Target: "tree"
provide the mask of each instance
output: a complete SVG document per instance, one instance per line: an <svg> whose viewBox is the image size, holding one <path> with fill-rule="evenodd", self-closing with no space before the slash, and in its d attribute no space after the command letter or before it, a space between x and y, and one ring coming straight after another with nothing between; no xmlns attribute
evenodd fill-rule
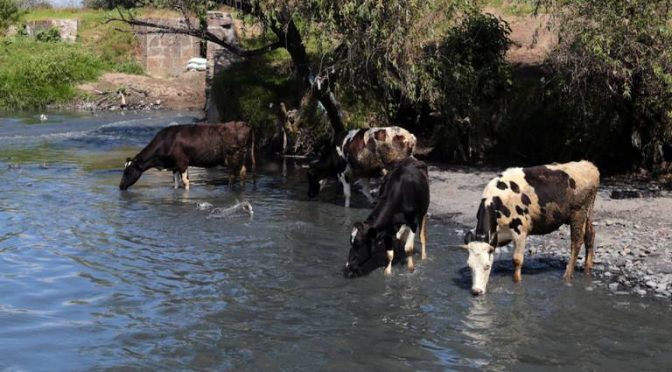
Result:
<svg viewBox="0 0 672 372"><path fill-rule="evenodd" d="M345 127L339 101L334 90L346 85L360 89L372 89L390 97L404 97L413 102L427 101L432 102L438 101L441 87L428 83L432 78L430 70L421 68L425 59L433 57L447 29L459 23L460 19L475 12L475 5L457 0L436 0L430 1L408 0L383 1L375 0L310 0L300 1L278 0L228 0L207 3L187 0L171 2L171 7L182 12L186 21L191 16L203 16L207 9L217 4L224 4L236 8L242 15L250 17L264 26L268 36L268 43L262 47L247 49L221 40L194 22L185 22L189 27L181 28L160 25L134 18L131 13L120 11L119 16L111 20L124 22L136 26L152 26L151 33L176 33L192 35L220 45L237 55L243 57L260 54L279 48L285 48L291 57L295 78L302 83L303 90L300 94L313 96L323 107L335 132L343 131ZM315 48L309 52L305 46L308 39Z"/></svg>
<svg viewBox="0 0 672 372"><path fill-rule="evenodd" d="M583 142L582 147L586 148L586 143L607 142L601 147L608 148L612 161L628 153L624 161L648 167L658 166L666 159L672 159L672 0L640 0L620 1L598 0L577 0L553 4L549 1L541 1L555 6L551 8L559 17L561 44L551 57L551 63L565 103L572 112L578 134L574 140Z"/></svg>

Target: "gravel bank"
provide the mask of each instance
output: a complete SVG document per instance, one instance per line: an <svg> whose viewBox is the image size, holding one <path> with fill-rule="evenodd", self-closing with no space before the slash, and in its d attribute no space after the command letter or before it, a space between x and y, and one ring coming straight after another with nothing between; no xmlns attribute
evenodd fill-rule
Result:
<svg viewBox="0 0 672 372"><path fill-rule="evenodd" d="M613 188L604 185L599 191L595 206L596 248L593 282L595 287L604 287L616 294L630 294L668 298L672 296L672 197L668 192L656 192L657 197L625 199L611 199ZM430 171L431 195L430 212L433 218L446 220L471 229L476 225L476 214L482 191L488 181L500 171L479 170L471 168L446 168L431 166ZM564 270L569 254L570 235L568 226L563 226L560 230L546 236L532 236L527 240L525 265L549 264ZM578 270L583 268L583 248L579 257ZM504 253L498 259L508 261L508 256ZM608 178L602 184L609 184Z"/></svg>

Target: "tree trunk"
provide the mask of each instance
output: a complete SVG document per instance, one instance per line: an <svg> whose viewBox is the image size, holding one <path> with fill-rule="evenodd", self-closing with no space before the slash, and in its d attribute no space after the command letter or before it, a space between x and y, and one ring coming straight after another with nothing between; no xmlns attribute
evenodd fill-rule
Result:
<svg viewBox="0 0 672 372"><path fill-rule="evenodd" d="M345 131L340 103L336 98L331 88L327 77L315 76L311 70L307 53L300 34L293 20L284 21L282 16L279 16L278 22L287 24L286 29L273 27L273 31L280 40L284 41L284 45L291 57L296 71L297 77L302 83L307 90L317 98L324 108L335 134Z"/></svg>

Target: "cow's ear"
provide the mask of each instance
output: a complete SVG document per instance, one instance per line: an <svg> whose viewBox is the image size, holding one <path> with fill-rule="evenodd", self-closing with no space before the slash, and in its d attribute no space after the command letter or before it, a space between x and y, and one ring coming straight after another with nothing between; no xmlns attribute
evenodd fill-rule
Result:
<svg viewBox="0 0 672 372"><path fill-rule="evenodd" d="M495 246L496 247L498 243L498 235L496 232L490 236L489 246L493 247L493 251Z"/></svg>
<svg viewBox="0 0 672 372"><path fill-rule="evenodd" d="M464 238L464 244L468 244L474 241L474 235L472 231L470 230L468 230L465 235Z"/></svg>

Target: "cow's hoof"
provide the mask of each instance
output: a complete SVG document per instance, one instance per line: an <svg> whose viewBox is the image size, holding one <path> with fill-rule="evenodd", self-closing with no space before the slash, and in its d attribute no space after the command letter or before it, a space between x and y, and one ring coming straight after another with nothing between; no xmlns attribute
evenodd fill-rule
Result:
<svg viewBox="0 0 672 372"><path fill-rule="evenodd" d="M520 283L522 279L521 275L515 275L514 273L513 280L516 283Z"/></svg>
<svg viewBox="0 0 672 372"><path fill-rule="evenodd" d="M389 267L384 270L384 275L391 275L392 271L391 267Z"/></svg>

